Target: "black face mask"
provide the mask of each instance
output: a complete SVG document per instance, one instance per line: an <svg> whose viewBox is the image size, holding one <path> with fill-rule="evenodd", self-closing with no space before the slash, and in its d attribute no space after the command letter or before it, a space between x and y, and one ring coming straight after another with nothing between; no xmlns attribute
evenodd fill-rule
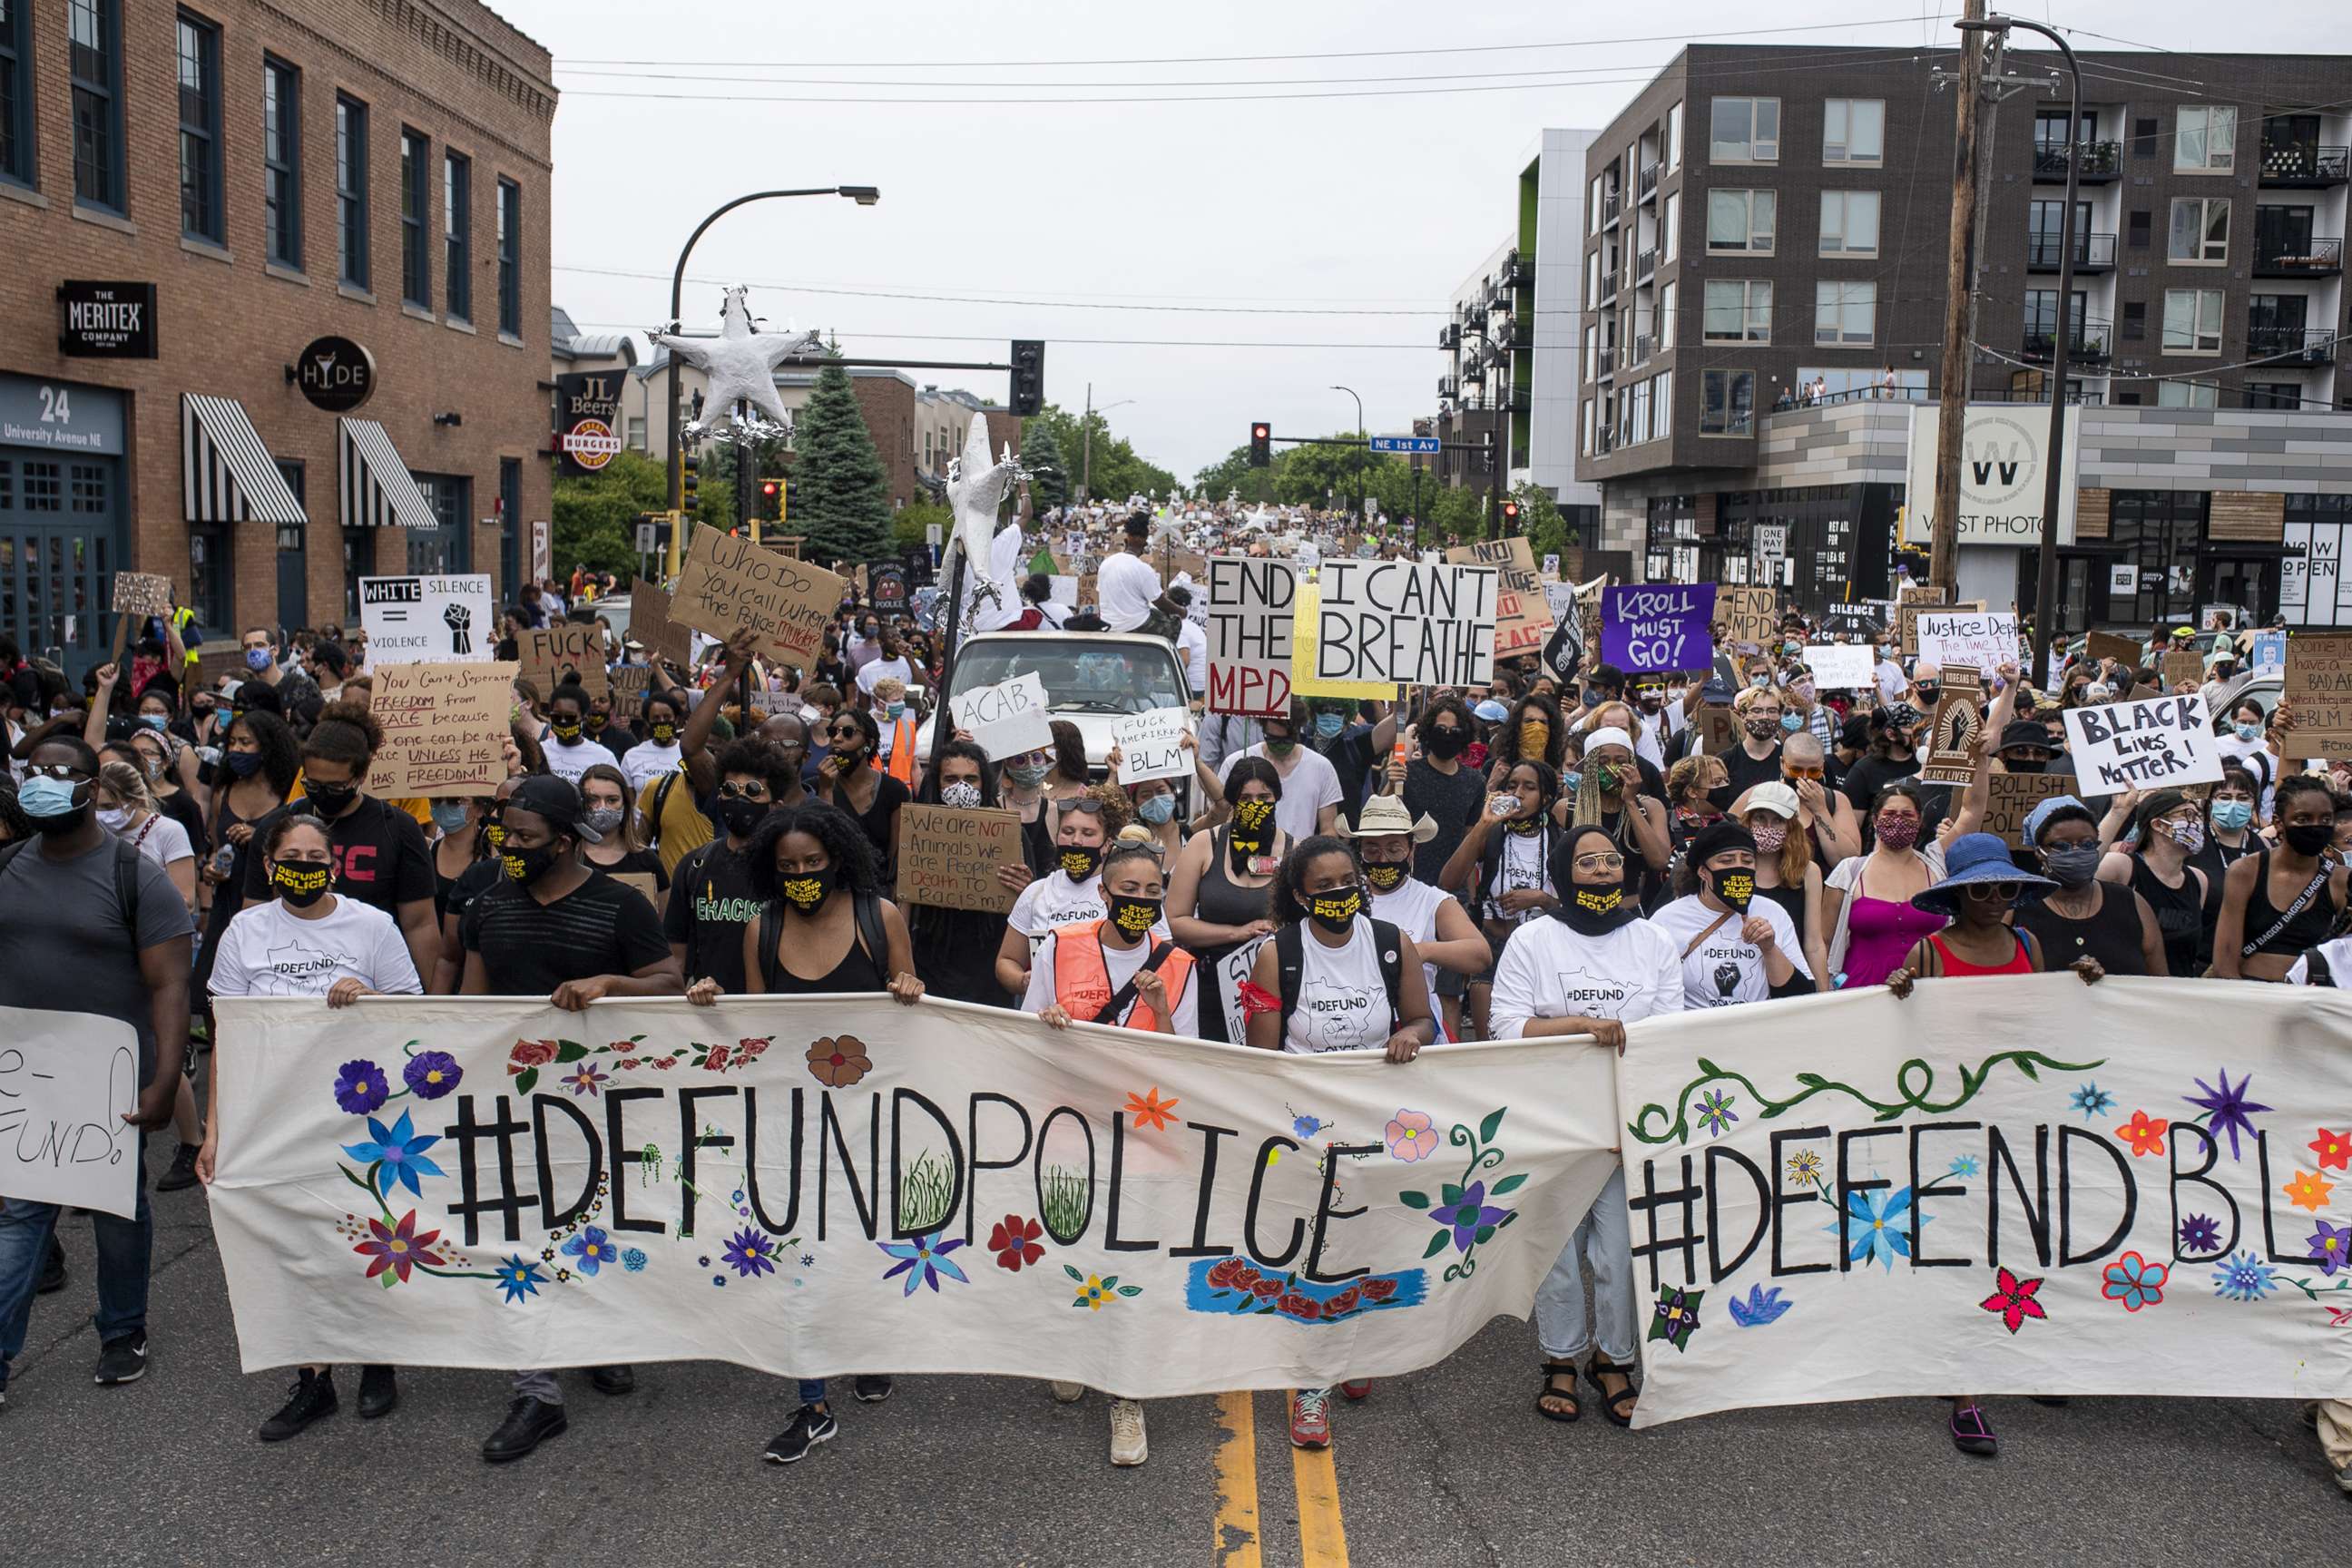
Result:
<svg viewBox="0 0 2352 1568"><path fill-rule="evenodd" d="M1064 846L1057 849L1058 868L1074 882L1083 882L1094 875L1102 858L1103 850L1099 847Z"/></svg>
<svg viewBox="0 0 2352 1568"><path fill-rule="evenodd" d="M331 879L331 867L311 862L279 862L272 869L271 883L285 902L298 908L307 908L316 903L328 892Z"/></svg>
<svg viewBox="0 0 2352 1568"><path fill-rule="evenodd" d="M1626 897L1622 884L1596 885L1572 884L1566 898L1549 912L1578 933L1593 937L1604 934L1639 917L1638 908Z"/></svg>
<svg viewBox="0 0 2352 1568"><path fill-rule="evenodd" d="M813 916L822 908L834 888L835 879L830 869L823 872L785 877L779 880L779 891L788 903L803 915Z"/></svg>
<svg viewBox="0 0 2352 1568"><path fill-rule="evenodd" d="M741 796L722 795L717 802L717 814L730 836L747 838L757 827L770 809L770 802L751 800Z"/></svg>
<svg viewBox="0 0 2352 1568"><path fill-rule="evenodd" d="M1458 728L1431 730L1423 741L1424 748L1432 757L1441 760L1450 760L1460 755L1468 744L1467 731Z"/></svg>
<svg viewBox="0 0 2352 1568"><path fill-rule="evenodd" d="M1138 938L1147 935L1160 918L1163 901L1112 894L1107 896L1108 915L1114 927L1126 937Z"/></svg>
<svg viewBox="0 0 2352 1568"><path fill-rule="evenodd" d="M361 792L356 784L329 784L306 782L305 792L307 798L316 805L320 813L331 817L341 816L358 797Z"/></svg>
<svg viewBox="0 0 2352 1568"><path fill-rule="evenodd" d="M2047 773L2052 764L2048 760L2005 757L2000 760L2009 773L2020 774Z"/></svg>
<svg viewBox="0 0 2352 1568"><path fill-rule="evenodd" d="M1376 893L1392 890L1401 885L1408 868L1404 862L1391 863L1367 863L1365 869L1366 879Z"/></svg>
<svg viewBox="0 0 2352 1568"><path fill-rule="evenodd" d="M559 858L557 851L551 846L525 850L506 850L501 858L506 875L511 879L526 887L532 885L554 868Z"/></svg>
<svg viewBox="0 0 2352 1568"><path fill-rule="evenodd" d="M1752 870L1737 868L1707 872L1709 883L1717 900L1735 913L1745 914L1755 893L1755 879Z"/></svg>
<svg viewBox="0 0 2352 1568"><path fill-rule="evenodd" d="M2309 857L2316 857L2326 851L2333 845L2334 830L2332 824L2297 824L2282 827L2281 836L2287 846L2299 854Z"/></svg>
<svg viewBox="0 0 2352 1568"><path fill-rule="evenodd" d="M1347 931L1363 908L1364 896L1360 889L1349 888L1337 891L1307 897L1307 903L1308 917L1324 929L1336 934Z"/></svg>

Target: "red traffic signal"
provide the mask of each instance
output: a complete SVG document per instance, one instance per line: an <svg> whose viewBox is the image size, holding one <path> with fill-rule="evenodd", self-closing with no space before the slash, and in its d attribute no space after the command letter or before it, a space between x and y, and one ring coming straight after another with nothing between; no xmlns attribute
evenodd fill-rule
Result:
<svg viewBox="0 0 2352 1568"><path fill-rule="evenodd" d="M763 497L771 499L774 498L778 492L779 486L775 480L762 481L761 491Z"/></svg>
<svg viewBox="0 0 2352 1568"><path fill-rule="evenodd" d="M1516 500L1507 500L1502 503L1501 511L1502 519L1507 527L1514 527L1519 522L1521 516L1521 506Z"/></svg>
<svg viewBox="0 0 2352 1568"><path fill-rule="evenodd" d="M1265 422L1254 422L1250 429L1249 467L1265 468L1270 466L1271 455L1271 426Z"/></svg>

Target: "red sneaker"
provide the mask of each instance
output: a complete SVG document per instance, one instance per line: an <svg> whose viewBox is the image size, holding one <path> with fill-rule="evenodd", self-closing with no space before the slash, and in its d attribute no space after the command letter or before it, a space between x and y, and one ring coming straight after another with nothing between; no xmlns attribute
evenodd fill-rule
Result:
<svg viewBox="0 0 2352 1568"><path fill-rule="evenodd" d="M1349 1402L1360 1402L1368 1397L1372 1386L1371 1379L1347 1381L1340 1385L1342 1394Z"/></svg>
<svg viewBox="0 0 2352 1568"><path fill-rule="evenodd" d="M1328 1389L1318 1388L1293 1392L1290 1401L1290 1437L1295 1447L1312 1449L1328 1447L1331 1438L1328 1403Z"/></svg>

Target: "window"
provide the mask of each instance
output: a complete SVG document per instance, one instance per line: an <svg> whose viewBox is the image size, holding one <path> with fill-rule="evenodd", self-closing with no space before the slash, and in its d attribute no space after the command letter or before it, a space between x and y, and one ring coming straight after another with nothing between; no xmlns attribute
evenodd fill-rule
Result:
<svg viewBox="0 0 2352 1568"><path fill-rule="evenodd" d="M1583 375L1588 381L1596 378L1598 374L1597 351L1597 338L1594 327L1588 325L1582 329L1581 338Z"/></svg>
<svg viewBox="0 0 2352 1568"><path fill-rule="evenodd" d="M2174 263L2191 265L2219 265L2226 262L2229 243L2231 204L2227 197L2178 197L2171 203L2168 258Z"/></svg>
<svg viewBox="0 0 2352 1568"><path fill-rule="evenodd" d="M188 533L191 592L189 606L200 629L225 637L236 624L233 602L234 574L231 527L224 523L190 524Z"/></svg>
<svg viewBox="0 0 2352 1568"><path fill-rule="evenodd" d="M218 245L226 243L220 139L220 35L216 26L184 11L177 19L177 68L181 208L184 237Z"/></svg>
<svg viewBox="0 0 2352 1568"><path fill-rule="evenodd" d="M2150 247L2152 232L2152 212L2142 209L2129 212L2127 222L2127 244L2130 248L2144 249Z"/></svg>
<svg viewBox="0 0 2352 1568"><path fill-rule="evenodd" d="M2134 301L2125 303L2123 307L2122 337L2126 341L2145 341L2147 326L2147 306L2145 302Z"/></svg>
<svg viewBox="0 0 2352 1568"><path fill-rule="evenodd" d="M1772 191L1716 189L1708 192L1708 251L1770 254L1774 249L1778 199Z"/></svg>
<svg viewBox="0 0 2352 1568"><path fill-rule="evenodd" d="M372 286L369 235L368 111L365 104L338 94L336 104L336 170L339 226L339 276L342 282L363 291Z"/></svg>
<svg viewBox="0 0 2352 1568"><path fill-rule="evenodd" d="M2190 174L2228 173L2233 170L2237 111L2233 106L2180 106L2177 111L2173 171Z"/></svg>
<svg viewBox="0 0 2352 1568"><path fill-rule="evenodd" d="M1601 180L1596 174L1589 182L1587 210L1587 235L1596 234L1601 226Z"/></svg>
<svg viewBox="0 0 2352 1568"><path fill-rule="evenodd" d="M1601 258L1599 250L1588 253L1586 264L1583 303L1586 310L1596 307L1600 295L1599 284Z"/></svg>
<svg viewBox="0 0 2352 1568"><path fill-rule="evenodd" d="M1663 235L1662 261L1674 262L1678 258L1678 240L1681 195L1677 192L1669 194L1664 197L1663 206Z"/></svg>
<svg viewBox="0 0 2352 1568"><path fill-rule="evenodd" d="M2159 135L2159 121L2154 117L2135 118L2132 122L2132 154L2137 157L2155 156Z"/></svg>
<svg viewBox="0 0 2352 1568"><path fill-rule="evenodd" d="M2158 383L2158 406L2168 407L2212 409L2218 407L2218 388L2212 384L2191 382L2168 380Z"/></svg>
<svg viewBox="0 0 2352 1568"><path fill-rule="evenodd" d="M521 221L521 193L517 182L501 178L497 184L497 224L499 332L511 337L520 337L521 319L520 250Z"/></svg>
<svg viewBox="0 0 2352 1568"><path fill-rule="evenodd" d="M1595 403L1588 398L1582 403L1581 452L1589 457L1593 454L1596 422Z"/></svg>
<svg viewBox="0 0 2352 1568"><path fill-rule="evenodd" d="M427 226L430 213L429 139L418 132L404 129L402 133L401 183L403 301L429 310L432 301Z"/></svg>
<svg viewBox="0 0 2352 1568"><path fill-rule="evenodd" d="M1814 342L1819 345L1867 345L1874 341L1875 281L1823 281L1817 282Z"/></svg>
<svg viewBox="0 0 2352 1568"><path fill-rule="evenodd" d="M0 178L28 185L35 183L32 134L32 97L28 0L0 0Z"/></svg>
<svg viewBox="0 0 2352 1568"><path fill-rule="evenodd" d="M437 527L405 530L408 570L412 574L464 573L471 570L471 545L470 533L472 481L469 476L417 473L413 475L436 515Z"/></svg>
<svg viewBox="0 0 2352 1568"><path fill-rule="evenodd" d="M1657 310L1657 347L1662 351L1675 347L1678 287L1677 283L1668 282L1661 288Z"/></svg>
<svg viewBox="0 0 2352 1568"><path fill-rule="evenodd" d="M1755 389L1754 371L1709 369L1702 372L1702 405L1699 429L1702 436L1725 436L1746 437L1752 434Z"/></svg>
<svg viewBox="0 0 2352 1568"><path fill-rule="evenodd" d="M120 214L125 207L120 91L121 61L118 0L68 0L69 61L74 132L76 202ZM12 9L24 0L9 0Z"/></svg>
<svg viewBox="0 0 2352 1568"><path fill-rule="evenodd" d="M2245 406L2250 409L2294 410L2302 406L2302 389L2294 383L2274 383L2249 381L2244 384Z"/></svg>
<svg viewBox="0 0 2352 1568"><path fill-rule="evenodd" d="M1672 371L1664 371L1654 377L1651 384L1652 393L1652 438L1667 439L1672 434Z"/></svg>
<svg viewBox="0 0 2352 1568"><path fill-rule="evenodd" d="M300 76L297 68L265 56L263 130L268 260L298 270L303 266L300 181Z"/></svg>
<svg viewBox="0 0 2352 1568"><path fill-rule="evenodd" d="M470 162L464 155L447 151L444 160L444 202L446 311L452 319L470 321Z"/></svg>
<svg viewBox="0 0 2352 1568"><path fill-rule="evenodd" d="M2024 327L2027 349L2047 352L2054 343L2057 329L2057 291L2044 289L2027 290L2024 297ZM2068 312L2071 347L2079 348L2084 344L2087 321L2087 295L2080 289L2070 292Z"/></svg>
<svg viewBox="0 0 2352 1568"><path fill-rule="evenodd" d="M1780 100L1776 98L1717 98L1711 101L1710 162L1717 163L1776 163L1778 158Z"/></svg>
<svg viewBox="0 0 2352 1568"><path fill-rule="evenodd" d="M2221 344L2221 324L2224 292L2219 289L2171 289L2165 292L2161 351L2168 354L2219 354Z"/></svg>
<svg viewBox="0 0 2352 1568"><path fill-rule="evenodd" d="M1709 342L1770 342L1772 284L1768 280L1707 280L1704 287L1703 340Z"/></svg>
<svg viewBox="0 0 2352 1568"><path fill-rule="evenodd" d="M1630 405L1630 440L1636 443L1647 441L1651 437L1650 416L1652 387L1647 381L1636 383L1631 390Z"/></svg>
<svg viewBox="0 0 2352 1568"><path fill-rule="evenodd" d="M1664 156L1665 167L1669 172L1680 169L1683 145L1684 104L1677 100L1669 110L1666 123Z"/></svg>
<svg viewBox="0 0 2352 1568"><path fill-rule="evenodd" d="M1883 159L1885 102L1877 100L1829 99L1824 102L1823 163L1877 163Z"/></svg>
<svg viewBox="0 0 2352 1568"><path fill-rule="evenodd" d="M1825 398L1833 403L1853 400L1877 400L1890 397L1903 401L1925 401L1928 399L1929 374L1925 368L1895 371L1895 389L1891 394L1886 390L1887 369L1818 366L1804 366L1798 371L1797 384L1801 390L1821 382Z"/></svg>
<svg viewBox="0 0 2352 1568"><path fill-rule="evenodd" d="M1820 256L1874 256L1878 251L1880 194L1874 191L1827 191L1822 194L1819 245Z"/></svg>
<svg viewBox="0 0 2352 1568"><path fill-rule="evenodd" d="M625 444L630 449L644 452L646 448L646 419L643 416L627 416Z"/></svg>

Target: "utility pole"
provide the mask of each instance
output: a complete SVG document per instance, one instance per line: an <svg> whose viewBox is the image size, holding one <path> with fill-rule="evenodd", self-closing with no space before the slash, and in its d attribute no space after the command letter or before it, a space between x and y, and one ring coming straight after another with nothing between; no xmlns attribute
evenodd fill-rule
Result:
<svg viewBox="0 0 2352 1568"><path fill-rule="evenodd" d="M1082 471L1078 500L1083 503L1090 500L1090 468L1092 395L1091 383L1087 384L1085 414L1082 419Z"/></svg>
<svg viewBox="0 0 2352 1568"><path fill-rule="evenodd" d="M1969 334L1975 258L1978 173L1976 152L1981 110L1982 55L1985 45L1969 25L1983 23L1985 0L1966 0L1956 108L1955 186L1951 201L1947 263L1945 333L1942 355L1936 484L1930 542L1930 584L1946 591L1947 599L1957 599L1957 530L1963 442L1973 354Z"/></svg>

